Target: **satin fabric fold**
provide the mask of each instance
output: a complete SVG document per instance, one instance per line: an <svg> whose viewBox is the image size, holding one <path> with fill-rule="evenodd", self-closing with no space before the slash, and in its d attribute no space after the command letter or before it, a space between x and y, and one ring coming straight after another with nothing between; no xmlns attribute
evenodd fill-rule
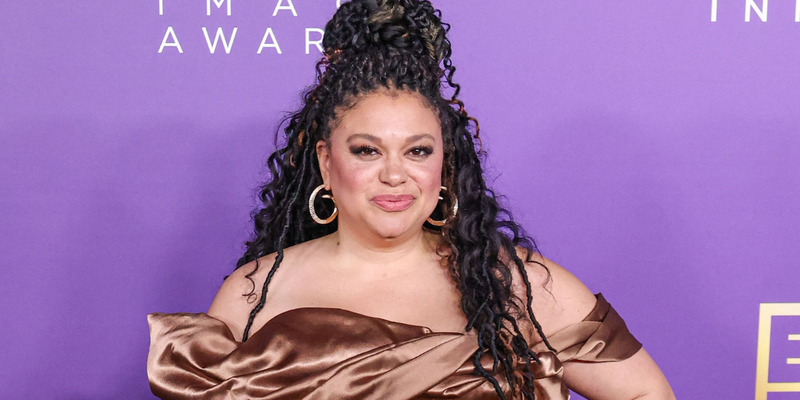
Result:
<svg viewBox="0 0 800 400"><path fill-rule="evenodd" d="M432 332L429 328L399 323L332 308L298 308L280 314L269 321L245 343L237 342L225 324L203 313L151 314L147 316L152 336L147 368L152 392L163 399L368 399L439 399L454 398L471 400L499 398L490 383L474 373L472 358L478 347L474 333ZM563 363L571 361L602 362L622 360L634 354L642 346L628 331L623 321L600 294L597 305L582 322L571 325L549 337L550 342L559 352L554 354L539 342L532 346L542 363L532 365L538 400L567 400L570 394L563 382ZM480 360L488 371L493 362L487 354ZM502 387L507 387L505 380L498 375Z"/></svg>

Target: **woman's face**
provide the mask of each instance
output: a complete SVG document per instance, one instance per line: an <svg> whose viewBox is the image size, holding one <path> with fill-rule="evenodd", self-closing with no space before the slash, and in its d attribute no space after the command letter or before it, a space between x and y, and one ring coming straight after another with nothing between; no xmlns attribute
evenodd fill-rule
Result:
<svg viewBox="0 0 800 400"><path fill-rule="evenodd" d="M326 188L332 191L339 213L338 219L339 229L357 234L388 239L410 237L419 233L425 220L436 208L440 191L443 156L443 146L440 122L432 110L425 105L421 96L411 92L381 90L362 96L356 105L341 115L327 142L319 141L316 146L320 169Z"/></svg>

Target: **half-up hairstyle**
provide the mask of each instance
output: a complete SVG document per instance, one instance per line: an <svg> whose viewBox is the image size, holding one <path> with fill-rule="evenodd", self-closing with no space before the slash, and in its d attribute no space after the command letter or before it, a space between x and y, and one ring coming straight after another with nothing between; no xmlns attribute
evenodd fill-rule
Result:
<svg viewBox="0 0 800 400"><path fill-rule="evenodd" d="M257 299L243 333L243 341L247 340L254 319L264 306L269 284L282 262L285 248L335 232L338 224L318 225L311 219L306 199L322 181L315 150L316 142L328 139L339 113L354 106L361 96L384 89L416 93L437 113L442 127L444 155L441 183L448 188L441 214L458 199L459 213L440 228L426 225L426 229L441 230L443 249L449 250L446 262L451 276L461 294L461 307L468 321L465 331L475 330L479 348L474 355L475 372L490 381L500 398L534 398L533 375L529 365L539 361L529 347L521 330L518 318L533 326L548 348L552 350L534 316L531 305L531 288L524 262L539 264L530 257L537 250L534 242L499 203L494 192L486 186L481 165L482 151L477 120L469 116L458 97L461 87L452 80L455 70L451 60L451 46L446 36L449 26L441 21L441 13L425 0L353 0L343 4L326 26L323 44L325 57L316 65L318 83L304 91L302 108L285 119L283 132L285 144L269 156L267 164L272 178L261 187L260 198L264 207L254 212L255 231L243 256L236 262L238 268L255 260L255 269L246 275L249 280L259 268L259 258L276 252L276 256L258 297L254 289L246 296ZM517 269L524 282L527 298L519 299L512 293L512 268ZM323 201L314 207L323 215L329 215L332 206ZM491 359L491 368L485 368L482 359ZM525 262L517 254L517 248L523 249ZM444 90L453 94L443 98Z"/></svg>

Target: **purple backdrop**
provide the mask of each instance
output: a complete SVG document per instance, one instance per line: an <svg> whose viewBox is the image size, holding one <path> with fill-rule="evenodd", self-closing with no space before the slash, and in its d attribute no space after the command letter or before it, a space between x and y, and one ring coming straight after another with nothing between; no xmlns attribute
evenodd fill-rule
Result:
<svg viewBox="0 0 800 400"><path fill-rule="evenodd" d="M796 107L800 102L798 23L794 1L771 1L767 13L759 0L718 0L698 1L516 1L440 0L436 2L453 28L454 57L468 110L480 120L494 184L548 256L573 271L593 290L604 292L667 375L679 398L752 398L755 386L759 302L800 303L796 260L800 259L800 140ZM313 81L313 65L321 55L312 43L306 55L306 28L321 28L336 8L336 0L294 0L295 17L287 0L231 0L231 15L210 0L210 17L202 0L52 2L30 0L4 3L0 15L0 333L0 398L151 398L144 369L149 340L145 315L150 312L205 311L225 275L231 271L250 229L248 216L279 117L299 104L298 92ZM787 333L800 334L799 318L780 317L774 351L799 358L798 349L780 341ZM771 379L800 381L800 365L791 365L770 359ZM218 26L225 35L211 55L202 27L213 41ZM771 395L770 399L798 398L796 394Z"/></svg>

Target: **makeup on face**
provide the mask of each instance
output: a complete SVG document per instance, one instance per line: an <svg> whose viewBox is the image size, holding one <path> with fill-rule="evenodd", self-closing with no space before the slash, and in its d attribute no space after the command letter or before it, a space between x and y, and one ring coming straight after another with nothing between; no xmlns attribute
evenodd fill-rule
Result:
<svg viewBox="0 0 800 400"><path fill-rule="evenodd" d="M334 194L339 209L340 229L352 222L353 229L368 229L383 236L394 236L422 228L424 221L434 210L438 201L443 158L441 127L438 117L416 94L404 92L389 94L377 92L365 96L352 108L343 113L332 132L320 161L320 166Z"/></svg>

